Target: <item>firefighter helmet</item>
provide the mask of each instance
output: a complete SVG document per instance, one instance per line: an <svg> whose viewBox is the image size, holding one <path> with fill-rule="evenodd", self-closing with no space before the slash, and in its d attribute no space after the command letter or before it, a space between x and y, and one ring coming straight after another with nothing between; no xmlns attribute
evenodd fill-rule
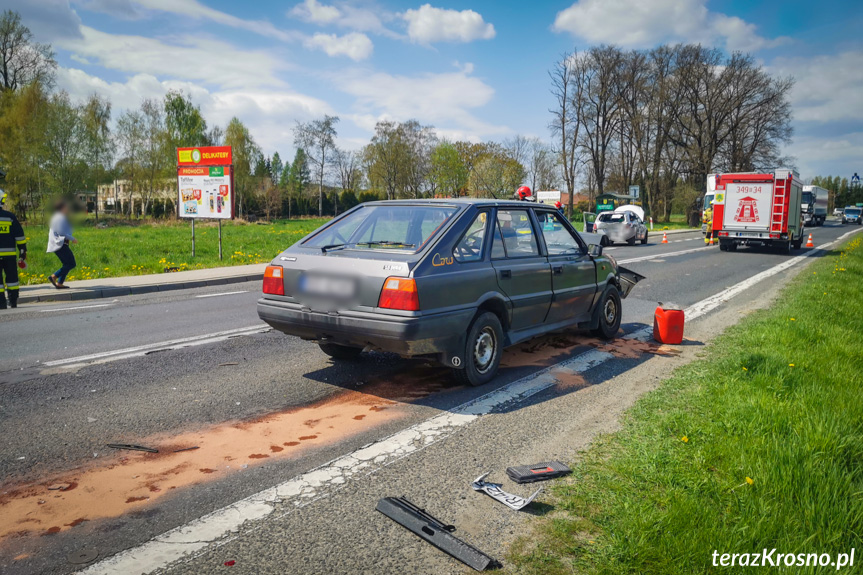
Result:
<svg viewBox="0 0 863 575"><path fill-rule="evenodd" d="M522 186L517 189L516 195L518 200L525 201L532 195L529 186Z"/></svg>

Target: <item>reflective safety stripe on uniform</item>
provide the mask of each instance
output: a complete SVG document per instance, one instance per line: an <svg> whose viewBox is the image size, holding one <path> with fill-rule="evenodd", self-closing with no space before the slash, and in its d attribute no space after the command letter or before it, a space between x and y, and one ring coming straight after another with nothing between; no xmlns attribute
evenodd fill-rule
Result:
<svg viewBox="0 0 863 575"><path fill-rule="evenodd" d="M19 290L19 282L15 282L13 283L7 283L6 285L6 289L11 290Z"/></svg>
<svg viewBox="0 0 863 575"><path fill-rule="evenodd" d="M22 237L24 236L20 237L15 237L16 243L17 244L19 245L27 243L26 242L26 237Z"/></svg>
<svg viewBox="0 0 863 575"><path fill-rule="evenodd" d="M0 257L5 256L10 256L17 257L17 252L13 250L14 251L0 251Z"/></svg>

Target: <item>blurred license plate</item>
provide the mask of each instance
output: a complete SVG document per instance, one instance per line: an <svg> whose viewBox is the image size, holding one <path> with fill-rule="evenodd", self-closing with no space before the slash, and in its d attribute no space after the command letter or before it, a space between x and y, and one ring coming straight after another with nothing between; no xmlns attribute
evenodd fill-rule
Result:
<svg viewBox="0 0 863 575"><path fill-rule="evenodd" d="M355 294L356 286L354 279L325 276L305 275L300 278L299 285L299 289L301 293L318 296L327 296L339 299L351 298Z"/></svg>

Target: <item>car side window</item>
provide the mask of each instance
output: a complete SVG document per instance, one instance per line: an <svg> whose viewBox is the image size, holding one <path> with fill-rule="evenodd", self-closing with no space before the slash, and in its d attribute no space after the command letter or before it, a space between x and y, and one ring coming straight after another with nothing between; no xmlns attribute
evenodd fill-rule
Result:
<svg viewBox="0 0 863 575"><path fill-rule="evenodd" d="M495 221L494 226L494 231L491 255L492 259L502 259L506 257L506 253L504 247L500 227Z"/></svg>
<svg viewBox="0 0 863 575"><path fill-rule="evenodd" d="M507 258L539 256L538 246L528 211L521 209L499 209L497 213L497 222L505 249Z"/></svg>
<svg viewBox="0 0 863 575"><path fill-rule="evenodd" d="M537 210L536 214L545 241L549 256L569 254L577 254L582 251L579 243L566 227L560 214Z"/></svg>
<svg viewBox="0 0 863 575"><path fill-rule="evenodd" d="M454 249L453 254L454 259L460 262L468 262L481 261L483 254L483 249L489 217L487 211L483 211L477 215L460 240Z"/></svg>

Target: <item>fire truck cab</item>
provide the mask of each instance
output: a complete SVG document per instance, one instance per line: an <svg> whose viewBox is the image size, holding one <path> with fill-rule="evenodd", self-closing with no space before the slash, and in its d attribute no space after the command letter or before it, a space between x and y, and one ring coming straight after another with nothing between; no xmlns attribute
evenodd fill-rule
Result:
<svg viewBox="0 0 863 575"><path fill-rule="evenodd" d="M713 202L712 231L718 239L721 251L733 251L740 245L775 247L787 254L792 248L800 250L803 240L803 216L801 210L802 182L796 171L789 169L778 169L767 173L728 173L715 175L715 196Z"/></svg>

